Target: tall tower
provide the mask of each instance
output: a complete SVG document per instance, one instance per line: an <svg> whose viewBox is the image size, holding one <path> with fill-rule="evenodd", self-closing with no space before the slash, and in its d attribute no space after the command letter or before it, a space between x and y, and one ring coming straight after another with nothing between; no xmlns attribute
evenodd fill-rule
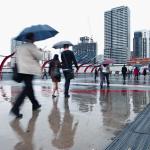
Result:
<svg viewBox="0 0 150 150"><path fill-rule="evenodd" d="M138 31L134 32L133 45L133 57L140 58L150 58L150 31L144 30L140 30L142 31Z"/></svg>
<svg viewBox="0 0 150 150"><path fill-rule="evenodd" d="M125 6L120 6L122 7L118 7L111 9L111 10L104 13L104 58L111 58L116 60L116 63L126 63L127 61L130 57L130 13L129 8Z"/></svg>

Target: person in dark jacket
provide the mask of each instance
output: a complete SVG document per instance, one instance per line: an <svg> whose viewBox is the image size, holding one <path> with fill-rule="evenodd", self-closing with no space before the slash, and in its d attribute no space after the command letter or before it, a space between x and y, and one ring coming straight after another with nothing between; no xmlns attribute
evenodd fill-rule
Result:
<svg viewBox="0 0 150 150"><path fill-rule="evenodd" d="M142 73L144 77L144 81L146 78L147 72L145 67L143 70L143 73Z"/></svg>
<svg viewBox="0 0 150 150"><path fill-rule="evenodd" d="M67 98L71 97L70 96L68 92L69 92L70 81L71 79L69 74L70 74L69 72L73 70L72 64L73 66L73 63L78 71L78 67L76 59L74 54L70 49L69 51L69 46L68 44L64 44L64 50L61 54L62 66L63 72L65 79L65 87L64 96Z"/></svg>
<svg viewBox="0 0 150 150"><path fill-rule="evenodd" d="M123 82L124 85L125 83L127 73L127 69L125 65L122 67Z"/></svg>

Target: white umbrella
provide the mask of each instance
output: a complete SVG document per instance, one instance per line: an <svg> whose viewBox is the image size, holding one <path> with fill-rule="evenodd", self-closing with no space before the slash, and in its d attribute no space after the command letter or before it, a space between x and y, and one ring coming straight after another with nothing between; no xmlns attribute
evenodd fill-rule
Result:
<svg viewBox="0 0 150 150"><path fill-rule="evenodd" d="M70 45L68 46L73 46L73 44L69 41L62 41L55 43L53 46L53 48L58 49L63 48L65 44Z"/></svg>

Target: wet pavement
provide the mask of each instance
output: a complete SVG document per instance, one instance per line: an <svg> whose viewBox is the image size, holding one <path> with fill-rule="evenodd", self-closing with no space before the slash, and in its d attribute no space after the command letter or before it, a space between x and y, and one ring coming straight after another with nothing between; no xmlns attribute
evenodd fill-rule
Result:
<svg viewBox="0 0 150 150"><path fill-rule="evenodd" d="M42 105L41 111L32 113L32 107L30 102L27 98L21 110L23 114L23 118L19 120L10 115L9 112L15 98L22 88L22 84L17 84L12 81L1 81L0 86L0 111L1 115L0 136L0 150L60 150L58 149L67 150L104 150L113 140L129 123L133 121L138 114L150 103L150 95L149 78L147 78L145 82L141 76L140 81L135 81L132 79L127 80L125 85L122 84L122 77L111 77L111 83L110 88L105 87L100 90L99 84L99 80L95 83L92 76L83 75L85 76L79 76L74 80L72 80L70 90L70 99L65 99L63 95L63 89L64 79L60 84L60 95L52 100L52 85L51 80L34 80L34 86L35 94L37 98Z"/></svg>

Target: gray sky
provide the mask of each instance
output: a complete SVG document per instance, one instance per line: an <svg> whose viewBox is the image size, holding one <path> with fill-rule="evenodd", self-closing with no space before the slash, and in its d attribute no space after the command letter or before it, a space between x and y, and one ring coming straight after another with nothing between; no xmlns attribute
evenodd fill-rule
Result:
<svg viewBox="0 0 150 150"><path fill-rule="evenodd" d="M0 42L1 40L0 49L1 55L6 55L10 54L10 39L18 34L23 29L31 25L40 24L47 24L51 26L60 32L54 37L44 41L35 43L41 48L46 47L46 49L54 51L51 47L56 42L63 40L70 40L75 44L79 41L79 37L84 36L93 36L94 41L98 42L98 53L103 55L104 43L104 12L112 8L124 5L129 7L131 12L131 43L133 38L133 32L137 30L147 29L148 31L150 28L150 23L149 18L150 10L149 8L150 4L150 0L0 0L0 16L1 20L0 29ZM132 48L132 42L131 44L131 50Z"/></svg>

